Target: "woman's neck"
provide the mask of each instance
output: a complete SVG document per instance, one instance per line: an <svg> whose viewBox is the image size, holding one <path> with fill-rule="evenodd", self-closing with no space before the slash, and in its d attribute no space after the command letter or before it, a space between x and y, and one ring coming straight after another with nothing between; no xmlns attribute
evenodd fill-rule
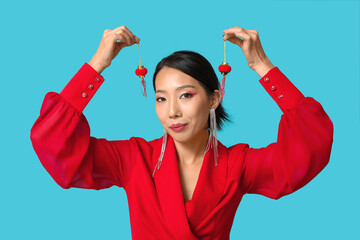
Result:
<svg viewBox="0 0 360 240"><path fill-rule="evenodd" d="M177 157L179 163L186 165L193 164L197 164L198 162L203 160L204 153L208 142L209 134L210 134L208 130L209 129L205 129L202 131L196 136L192 139L186 142L176 142L174 141Z"/></svg>

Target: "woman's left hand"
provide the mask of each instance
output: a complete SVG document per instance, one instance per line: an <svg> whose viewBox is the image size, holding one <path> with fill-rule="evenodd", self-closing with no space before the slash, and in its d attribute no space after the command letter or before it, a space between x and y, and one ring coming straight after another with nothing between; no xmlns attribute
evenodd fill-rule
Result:
<svg viewBox="0 0 360 240"><path fill-rule="evenodd" d="M255 30L250 30L246 29L236 26L237 27L227 29L223 31L224 35L222 40L227 40L239 46L242 50L246 58L249 67L258 73L261 77L267 73L270 69L274 67L268 58L265 54L260 41L258 32ZM239 37L243 38L244 40L240 39Z"/></svg>

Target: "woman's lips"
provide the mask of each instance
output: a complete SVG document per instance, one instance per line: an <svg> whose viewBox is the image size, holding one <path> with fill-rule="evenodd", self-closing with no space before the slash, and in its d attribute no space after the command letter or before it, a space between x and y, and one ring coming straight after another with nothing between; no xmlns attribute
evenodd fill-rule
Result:
<svg viewBox="0 0 360 240"><path fill-rule="evenodd" d="M170 126L171 129L176 132L182 131L187 125L188 124L174 124Z"/></svg>

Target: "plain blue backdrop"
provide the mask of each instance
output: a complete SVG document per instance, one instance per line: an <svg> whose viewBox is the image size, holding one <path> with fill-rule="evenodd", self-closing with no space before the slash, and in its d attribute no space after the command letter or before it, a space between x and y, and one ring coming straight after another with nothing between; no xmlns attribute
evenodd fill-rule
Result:
<svg viewBox="0 0 360 240"><path fill-rule="evenodd" d="M99 191L73 188L65 190L58 186L42 166L32 147L30 139L30 129L39 115L41 105L46 93L51 91L60 92L72 77L85 62L89 62L96 51L104 30L125 25L141 39L142 64L147 68L148 98L141 96L140 80L134 73L139 62L137 45L124 48L110 66L102 74L106 80L83 112L89 122L92 136L110 140L129 139L132 135L151 140L162 136L163 129L155 113L155 100L151 81L156 64L164 57L179 49L197 51L208 59L222 79L217 67L223 60L223 48L222 31L237 26L258 31L263 48L270 61L282 71L305 96L309 96L320 102L334 124L334 139L330 161L326 168L306 186L294 193L275 201L260 195L245 195L237 211L230 236L231 239L360 239L360 181L359 132L360 125L359 96L359 1L176 1L22 1L1 1L1 45L1 110L0 225L0 239L131 239L131 233L127 198L123 188L113 187ZM237 143L248 143L252 147L263 147L277 140L278 125L282 114L280 109L259 83L260 76L248 67L245 57L240 47L227 41L227 61L233 67L227 78L224 105L234 121L218 133L219 140L228 147Z"/></svg>

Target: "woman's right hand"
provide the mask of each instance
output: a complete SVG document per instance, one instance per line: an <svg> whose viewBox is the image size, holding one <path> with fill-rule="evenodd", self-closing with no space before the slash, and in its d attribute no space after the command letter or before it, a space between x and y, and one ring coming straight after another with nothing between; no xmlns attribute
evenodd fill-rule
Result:
<svg viewBox="0 0 360 240"><path fill-rule="evenodd" d="M99 74L106 68L111 65L112 60L117 56L121 49L125 47L130 46L140 41L140 39L134 35L132 33L127 27L123 25L113 30L105 29L104 33L97 51L89 63L89 65L95 69ZM121 42L117 42L118 39Z"/></svg>

